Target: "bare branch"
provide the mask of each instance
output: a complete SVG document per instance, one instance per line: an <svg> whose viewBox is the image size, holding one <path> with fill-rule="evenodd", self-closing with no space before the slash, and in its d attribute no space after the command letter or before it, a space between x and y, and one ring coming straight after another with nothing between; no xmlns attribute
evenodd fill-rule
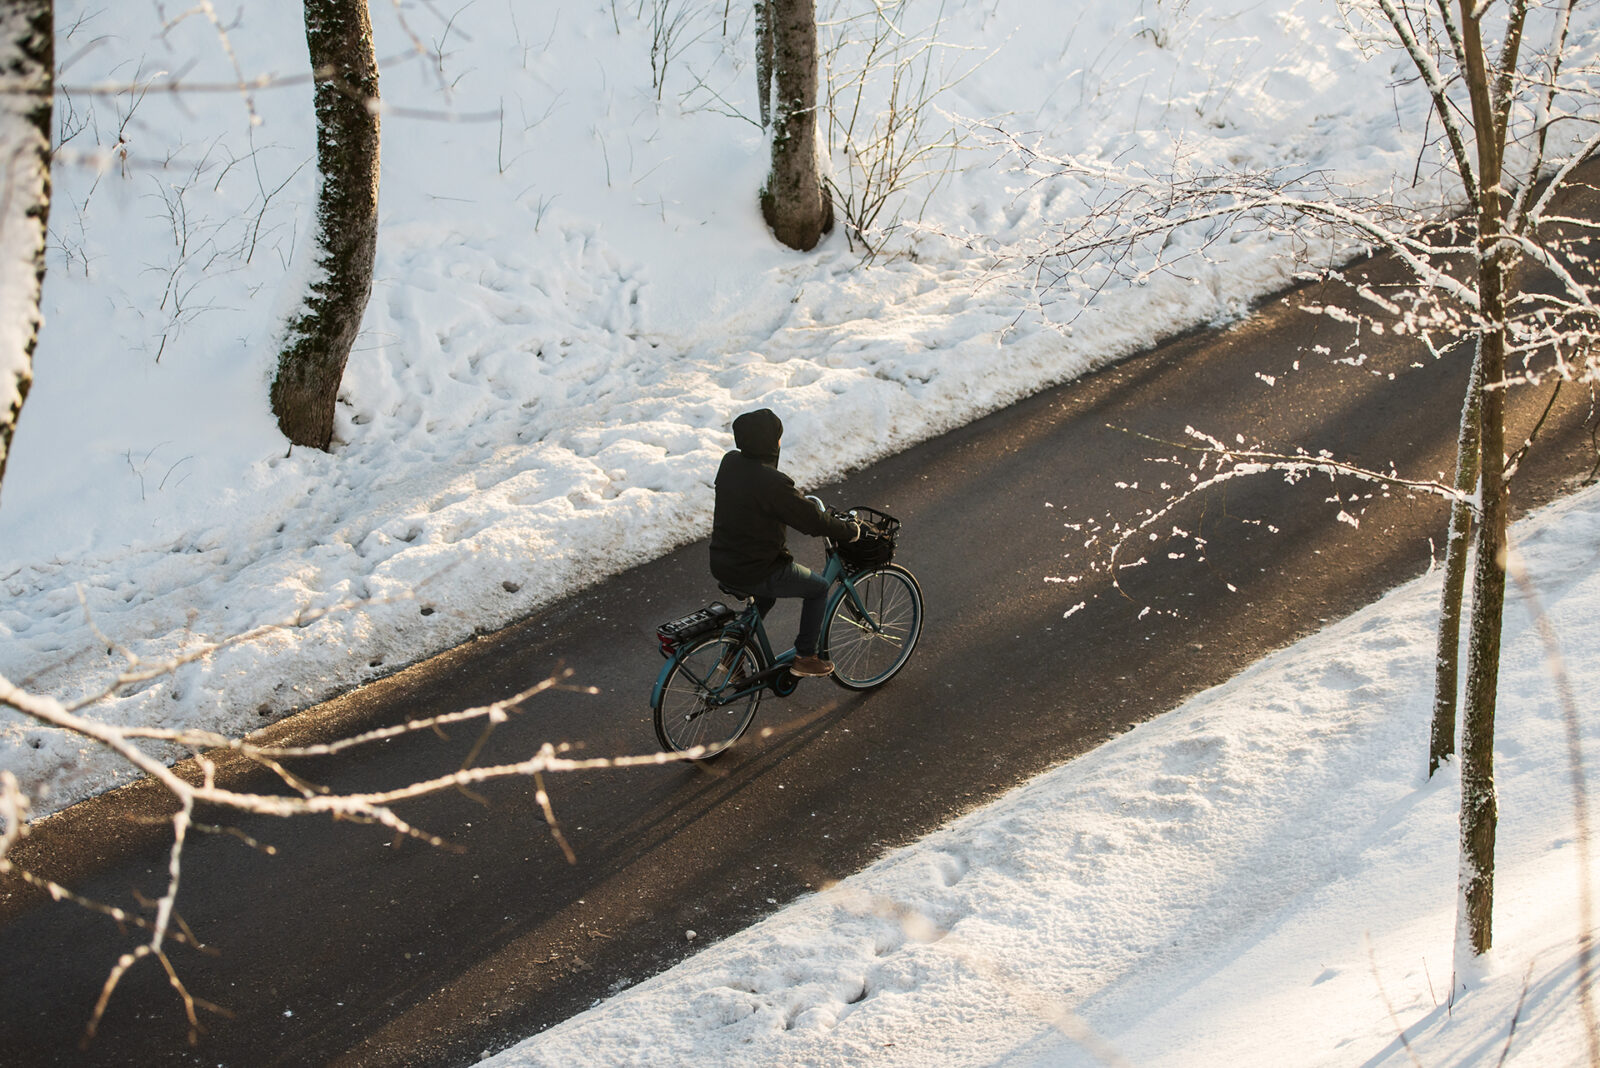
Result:
<svg viewBox="0 0 1600 1068"><path fill-rule="evenodd" d="M166 948L172 942L206 950L177 914L185 847L192 829L229 832L254 849L261 844L235 830L194 823L193 816L197 804L217 806L238 813L282 818L325 816L376 825L440 848L451 848L444 838L412 825L394 811L395 804L452 789L461 790L516 776L534 780L537 802L554 841L570 863L577 856L561 829L545 779L547 773L658 765L701 758L708 750L578 759L567 756L570 746L544 743L527 759L487 766L472 766L483 738L457 771L372 792L338 793L310 783L284 766L283 761L343 753L354 747L470 721L482 722L486 735L533 696L564 685L565 675L556 675L508 698L475 708L410 721L325 744L274 747L205 730L121 727L97 721L76 711L93 699L70 708L52 697L30 693L0 676L0 703L43 725L69 731L103 746L163 787L177 802L163 894L139 912L97 902L18 865L11 854L28 831L29 801L13 772L0 772L0 876L13 876L56 901L76 905L147 933L146 941L120 956L110 970L86 1029L86 1041L92 1037L125 973L145 959L159 960L183 1006L192 1044L201 1032L200 1010L221 1011L187 991ZM217 753L235 753L268 768L296 791L294 797L229 789L218 782ZM169 673L199 654L196 650L158 665L143 665L124 649L131 666L105 689L102 698L130 682ZM142 748L144 742L171 743L199 752L195 782ZM212 641L203 647L214 649L226 643Z"/></svg>
<svg viewBox="0 0 1600 1068"><path fill-rule="evenodd" d="M1123 551L1137 540L1151 538L1150 530L1168 520L1179 507L1204 492L1238 479L1276 473L1293 485L1311 475L1350 478L1379 485L1383 488L1399 487L1474 506L1476 498L1438 480L1404 477L1394 470L1383 472L1337 459L1325 452L1314 455L1301 451L1286 453L1257 449L1228 447L1219 439L1191 427L1184 428L1192 441L1175 442L1115 427L1107 427L1172 449L1199 454L1202 458L1186 488L1169 496L1162 504L1145 512L1142 519L1132 526L1117 526L1111 534L1103 567L1117 591L1132 600L1120 582L1119 571L1135 565L1119 563ZM1212 474L1200 477L1208 462L1215 464Z"/></svg>
<svg viewBox="0 0 1600 1068"><path fill-rule="evenodd" d="M1394 0L1378 0L1382 9L1422 77L1433 99L1434 109L1444 127L1461 178L1469 198L1476 199L1477 183L1466 147L1465 137L1456 118L1456 113L1447 96L1445 79L1429 53L1422 45L1409 23L1395 6Z"/></svg>

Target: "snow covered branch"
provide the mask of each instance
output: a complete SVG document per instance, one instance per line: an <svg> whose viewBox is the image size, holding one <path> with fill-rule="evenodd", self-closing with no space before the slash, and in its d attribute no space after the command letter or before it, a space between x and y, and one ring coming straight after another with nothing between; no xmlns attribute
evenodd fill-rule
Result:
<svg viewBox="0 0 1600 1068"><path fill-rule="evenodd" d="M1301 450L1286 453L1257 448L1231 447L1215 437L1191 427L1184 428L1191 442L1166 441L1141 434L1134 435L1176 450L1198 453L1200 458L1188 475L1188 484L1179 490L1163 482L1170 494L1160 505L1145 510L1139 520L1131 525L1117 523L1108 531L1091 536L1086 546L1102 540L1107 546L1105 560L1096 569L1106 570L1116 591L1132 600L1120 581L1120 572L1140 564L1123 562L1124 551L1134 544L1157 540L1161 535L1153 529L1168 521L1183 504L1217 487L1241 478L1279 473L1288 484L1298 484L1309 477L1321 474L1329 479L1350 478L1378 486L1384 496L1396 489L1435 496L1473 506L1475 499L1438 480L1403 477L1397 470L1380 471L1337 459L1325 450L1314 455ZM1172 534L1190 537L1203 556L1204 540L1174 526ZM1358 527L1360 518L1341 510L1339 520Z"/></svg>
<svg viewBox="0 0 1600 1068"><path fill-rule="evenodd" d="M552 836L570 863L577 858L564 836L543 777L548 773L631 767L696 759L703 751L579 759L568 755L570 746L544 743L523 759L487 766L473 763L490 735L532 698L567 684L564 676L551 676L515 695L480 706L417 719L316 745L278 746L198 728L168 729L114 725L95 719L85 711L125 687L175 672L181 665L214 651L226 643L209 643L178 658L147 666L125 651L128 667L113 677L102 692L68 705L48 695L33 693L0 675L0 705L40 725L72 733L105 748L161 786L176 803L163 895L136 911L98 902L20 865L14 857L16 847L29 833L30 796L12 771L0 772L0 878L13 877L53 900L82 907L148 936L138 947L120 956L111 969L88 1024L86 1038L92 1038L122 977L143 959L158 961L183 1005L192 1044L201 1030L199 1009L216 1009L187 991L166 949L171 942L206 949L177 912L185 845L192 830L219 830L194 822L197 806L211 806L234 814L286 818L323 816L379 826L435 847L449 848L445 838L413 825L396 811L397 804L449 790L466 790L496 780L531 777L536 785L536 799ZM314 782L287 765L295 760L345 753L359 747L464 724L480 724L483 732L462 765L452 772L369 791L340 792ZM287 795L229 788L220 782L220 759L232 754L266 770L290 790ZM192 753L193 771L178 769L149 747L154 742ZM276 852L240 834L245 843Z"/></svg>

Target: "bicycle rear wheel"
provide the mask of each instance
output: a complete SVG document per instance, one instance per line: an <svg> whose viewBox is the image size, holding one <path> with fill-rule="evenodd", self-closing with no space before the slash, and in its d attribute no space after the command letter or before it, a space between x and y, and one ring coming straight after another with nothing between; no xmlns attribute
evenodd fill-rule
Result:
<svg viewBox="0 0 1600 1068"><path fill-rule="evenodd" d="M850 579L862 608L858 608L847 589L842 588L834 594L824 619L822 655L834 663L833 680L847 689L864 690L883 684L903 667L915 649L923 623L923 603L920 588L914 576L904 568L892 564L858 574Z"/></svg>
<svg viewBox="0 0 1600 1068"><path fill-rule="evenodd" d="M664 751L688 752L702 746L706 751L697 759L709 759L721 754L741 736L753 719L763 692L760 687L729 701L761 669L754 648L738 636L713 635L692 644L678 654L653 704L655 730Z"/></svg>

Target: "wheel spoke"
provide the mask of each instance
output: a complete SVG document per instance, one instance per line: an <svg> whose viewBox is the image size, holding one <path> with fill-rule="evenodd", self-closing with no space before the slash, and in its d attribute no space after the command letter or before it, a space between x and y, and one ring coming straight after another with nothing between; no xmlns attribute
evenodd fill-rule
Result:
<svg viewBox="0 0 1600 1068"><path fill-rule="evenodd" d="M762 692L758 688L742 694L743 681L758 675L758 663L752 649L735 636L714 636L679 652L669 673L654 711L657 736L665 750L688 751L704 746L707 758L727 749L744 731L755 713Z"/></svg>
<svg viewBox="0 0 1600 1068"><path fill-rule="evenodd" d="M886 568L858 575L852 582L855 597L846 596L837 601L825 627L828 655L835 665L834 680L849 688L864 689L881 684L898 671L911 654L921 627L921 598L914 579L902 569Z"/></svg>

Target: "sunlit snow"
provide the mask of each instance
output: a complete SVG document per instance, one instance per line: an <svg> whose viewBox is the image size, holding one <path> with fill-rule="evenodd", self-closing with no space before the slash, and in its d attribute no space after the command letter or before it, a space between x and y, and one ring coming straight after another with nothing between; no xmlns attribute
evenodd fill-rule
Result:
<svg viewBox="0 0 1600 1068"><path fill-rule="evenodd" d="M812 485L1197 325L1228 321L1293 277L1287 237L1245 232L1143 285L1038 293L1005 257L1100 195L1090 184L1024 176L986 142L995 129L1088 159L1246 168L1329 172L1358 192L1442 209L1451 191L1417 155L1436 134L1402 54L1356 48L1332 0L1131 0L1113 5L1001 0L946 5L936 81L960 78L928 111L961 137L941 184L912 190L901 206L923 211L868 265L839 230L810 255L776 246L755 206L767 155L755 108L749 4L688 3L678 49L652 57L650 22L636 3L372 5L384 71L382 224L373 297L346 376L332 453L287 448L265 405L278 331L309 275L314 133L298 4L159 6L142 0L57 0L61 78L44 329L0 501L0 676L67 700L100 691L126 649L156 662L275 623L296 623L204 654L172 675L92 706L108 722L242 731L439 650L708 532L712 477L738 411L769 405L786 420L785 468ZM1497 1060L1522 999L1509 1064L1570 1064L1585 1058L1575 993L1577 856L1563 712L1520 600L1513 603L1503 685L1501 869L1495 969L1448 1009L1455 850L1453 774L1422 778L1432 592L1426 580L1247 674L504 1057L506 1063L1097 1064L1465 1064ZM1565 643L1578 695L1594 692L1591 625L1600 504L1591 492L1516 534ZM0 758L46 812L125 780L119 765L75 739L0 713ZM102 94L95 87L169 77L192 91ZM1596 13L1581 7L1570 38L1578 55L1594 55ZM942 7L911 0L902 28L921 35ZM283 82L238 93L233 59L244 76ZM1077 599L1055 585L1070 627Z"/></svg>

